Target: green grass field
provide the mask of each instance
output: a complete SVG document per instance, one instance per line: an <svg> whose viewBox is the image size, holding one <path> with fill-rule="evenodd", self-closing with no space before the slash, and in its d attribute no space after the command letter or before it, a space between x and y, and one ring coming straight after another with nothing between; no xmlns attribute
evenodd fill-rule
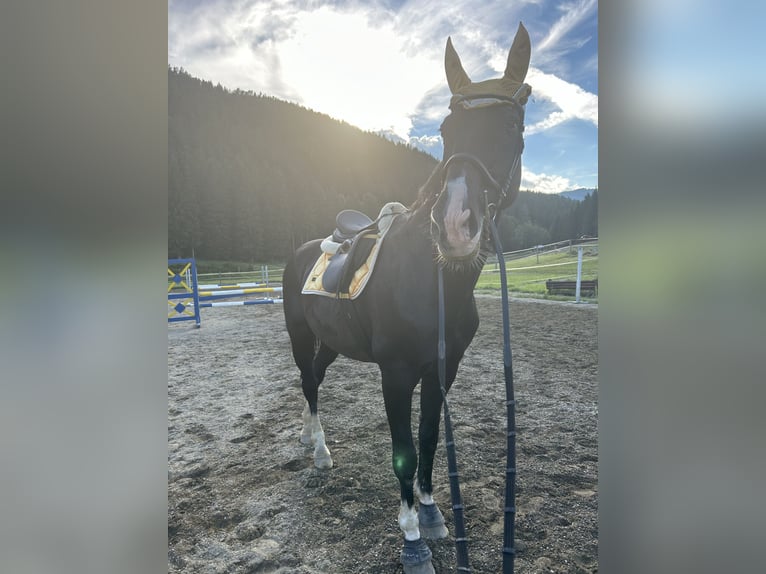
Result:
<svg viewBox="0 0 766 574"><path fill-rule="evenodd" d="M575 279L577 267L577 249L564 250L556 252L531 256L506 262L508 285L511 292L525 296L557 300L571 300L574 295L548 295L545 284L547 279ZM216 277L206 277L201 282L237 283L247 281L261 282L263 278L259 264L200 261L198 265L198 272L202 273L214 271L222 274ZM497 263L490 261L485 265L476 287L477 292L485 292L500 291L500 278ZM598 279L598 247L584 247L582 275L583 279ZM268 264L270 282L281 283L282 263ZM597 300L597 297L582 296L582 300Z"/></svg>
<svg viewBox="0 0 766 574"><path fill-rule="evenodd" d="M243 282L263 282L265 278L263 272L261 263L232 262L227 261L197 260L197 273L204 276L200 278L200 283L209 283L232 284ZM281 283L284 263L267 263L268 277L269 283Z"/></svg>
<svg viewBox="0 0 766 574"><path fill-rule="evenodd" d="M574 249L538 255L531 255L524 258L506 262L507 278L509 291L536 297L554 299L572 300L572 296L560 295L548 295L545 284L547 279L576 279L577 265L577 251ZM492 291L500 289L500 276L497 263L490 261L485 265L476 287L476 291ZM598 248L585 247L583 255L582 279L598 279ZM590 300L596 298L583 296L582 298Z"/></svg>

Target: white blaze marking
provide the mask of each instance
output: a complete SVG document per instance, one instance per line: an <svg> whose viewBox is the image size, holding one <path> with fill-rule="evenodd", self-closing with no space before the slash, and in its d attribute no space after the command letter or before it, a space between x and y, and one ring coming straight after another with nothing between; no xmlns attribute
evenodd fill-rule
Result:
<svg viewBox="0 0 766 574"><path fill-rule="evenodd" d="M447 234L447 239L450 245L454 246L458 246L471 240L469 230L466 224L470 215L470 209L462 209L467 197L468 191L465 176L460 176L447 183L448 202L444 216L445 230Z"/></svg>
<svg viewBox="0 0 766 574"><path fill-rule="evenodd" d="M475 252L480 241L482 230L480 226L474 237L470 237L470 227L468 223L472 210L463 208L468 196L468 190L464 174L447 182L446 191L448 198L444 216L444 228L448 246L448 256L463 257Z"/></svg>

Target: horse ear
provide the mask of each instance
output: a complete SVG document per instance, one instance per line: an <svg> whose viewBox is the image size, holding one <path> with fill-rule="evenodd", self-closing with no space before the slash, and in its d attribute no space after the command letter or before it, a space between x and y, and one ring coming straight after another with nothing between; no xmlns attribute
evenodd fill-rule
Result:
<svg viewBox="0 0 766 574"><path fill-rule="evenodd" d="M464 70L458 55L453 46L450 37L448 37L445 53L445 68L448 84L452 94L457 93L463 87L471 84L471 80Z"/></svg>
<svg viewBox="0 0 766 574"><path fill-rule="evenodd" d="M517 32L510 50L504 77L509 79L519 84L524 82L528 70L531 53L531 47L529 33L520 21Z"/></svg>

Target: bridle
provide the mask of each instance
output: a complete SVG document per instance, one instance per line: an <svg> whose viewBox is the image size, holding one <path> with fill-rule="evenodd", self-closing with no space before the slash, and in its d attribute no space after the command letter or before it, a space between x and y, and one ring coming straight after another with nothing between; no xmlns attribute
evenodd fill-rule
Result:
<svg viewBox="0 0 766 574"><path fill-rule="evenodd" d="M524 147L523 134L524 129L523 116L523 109L531 92L531 87L527 84L522 84L512 97L489 95L454 96L450 104L450 108L454 109L459 106L466 110L489 107L502 106L512 106L519 109L521 120L514 126L518 142L513 161L504 182L500 184L481 160L472 154L461 152L454 153L440 164L437 171L441 181L440 191L443 189L448 168L455 162L466 162L472 165L479 171L486 186L484 193L486 214L494 221L501 210L506 205L511 186L520 166L521 155ZM487 195L490 189L497 194L496 201L492 203Z"/></svg>
<svg viewBox="0 0 766 574"><path fill-rule="evenodd" d="M503 329L503 356L507 420L506 432L507 450L504 515L503 556L503 574L513 574L515 557L514 537L515 521L516 436L515 425L515 400L513 386L512 356L510 342L509 311L505 262L495 220L506 199L512 181L519 168L523 144L522 140L510 169L506 182L501 186L477 157L467 153L455 153L441 165L442 189L448 166L454 161L468 161L479 170L488 185L499 194L497 204L489 203L486 188L484 193L486 214L488 218L488 226L496 251L500 268ZM437 316L438 343L437 350L437 372L443 403L445 439L452 506L455 523L455 541L458 572L471 573L463 512L464 508L460 491L455 449L446 391L446 353L444 283L442 266L437 264ZM523 83L509 103L523 107L532 88ZM518 130L519 139L523 131L523 121ZM476 101L475 96L468 101ZM501 105L494 102L488 105Z"/></svg>
<svg viewBox="0 0 766 574"><path fill-rule="evenodd" d="M486 167L483 162L473 155L462 152L456 153L450 156L443 164L441 168L443 171L442 180L446 175L447 169L451 163L462 161L470 163L479 170L484 181L497 195L497 202L490 202L488 195L488 189L484 190L485 211L488 217L495 221L501 207L506 206L509 191L514 177L519 169L521 156L523 148L523 143L515 157L504 184L499 184Z"/></svg>

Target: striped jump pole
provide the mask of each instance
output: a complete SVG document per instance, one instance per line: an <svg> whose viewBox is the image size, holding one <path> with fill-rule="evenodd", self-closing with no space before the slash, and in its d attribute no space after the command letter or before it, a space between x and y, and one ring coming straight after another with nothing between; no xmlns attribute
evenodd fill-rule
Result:
<svg viewBox="0 0 766 574"><path fill-rule="evenodd" d="M200 302L199 306L208 308L211 307L240 306L253 305L270 304L281 303L284 301L281 298L277 299L256 299L241 301L229 301L207 302Z"/></svg>
<svg viewBox="0 0 766 574"><path fill-rule="evenodd" d="M168 322L194 320L199 328L201 320L199 308L245 306L282 303L282 287L258 282L242 282L234 284L199 284L197 276L196 263L193 258L186 259L168 259ZM243 298L248 295L266 295L271 295L260 298L249 299ZM232 301L220 299L231 299L237 297L243 300Z"/></svg>
<svg viewBox="0 0 766 574"><path fill-rule="evenodd" d="M282 287L255 287L257 288L235 289L228 289L199 291L200 300L208 300L216 298L226 298L246 295L251 294L274 293L282 293Z"/></svg>
<svg viewBox="0 0 766 574"><path fill-rule="evenodd" d="M255 282L241 282L243 283L231 284L201 284L198 286L200 290L223 290L234 289L253 288L262 287L266 288L270 287L268 284Z"/></svg>

